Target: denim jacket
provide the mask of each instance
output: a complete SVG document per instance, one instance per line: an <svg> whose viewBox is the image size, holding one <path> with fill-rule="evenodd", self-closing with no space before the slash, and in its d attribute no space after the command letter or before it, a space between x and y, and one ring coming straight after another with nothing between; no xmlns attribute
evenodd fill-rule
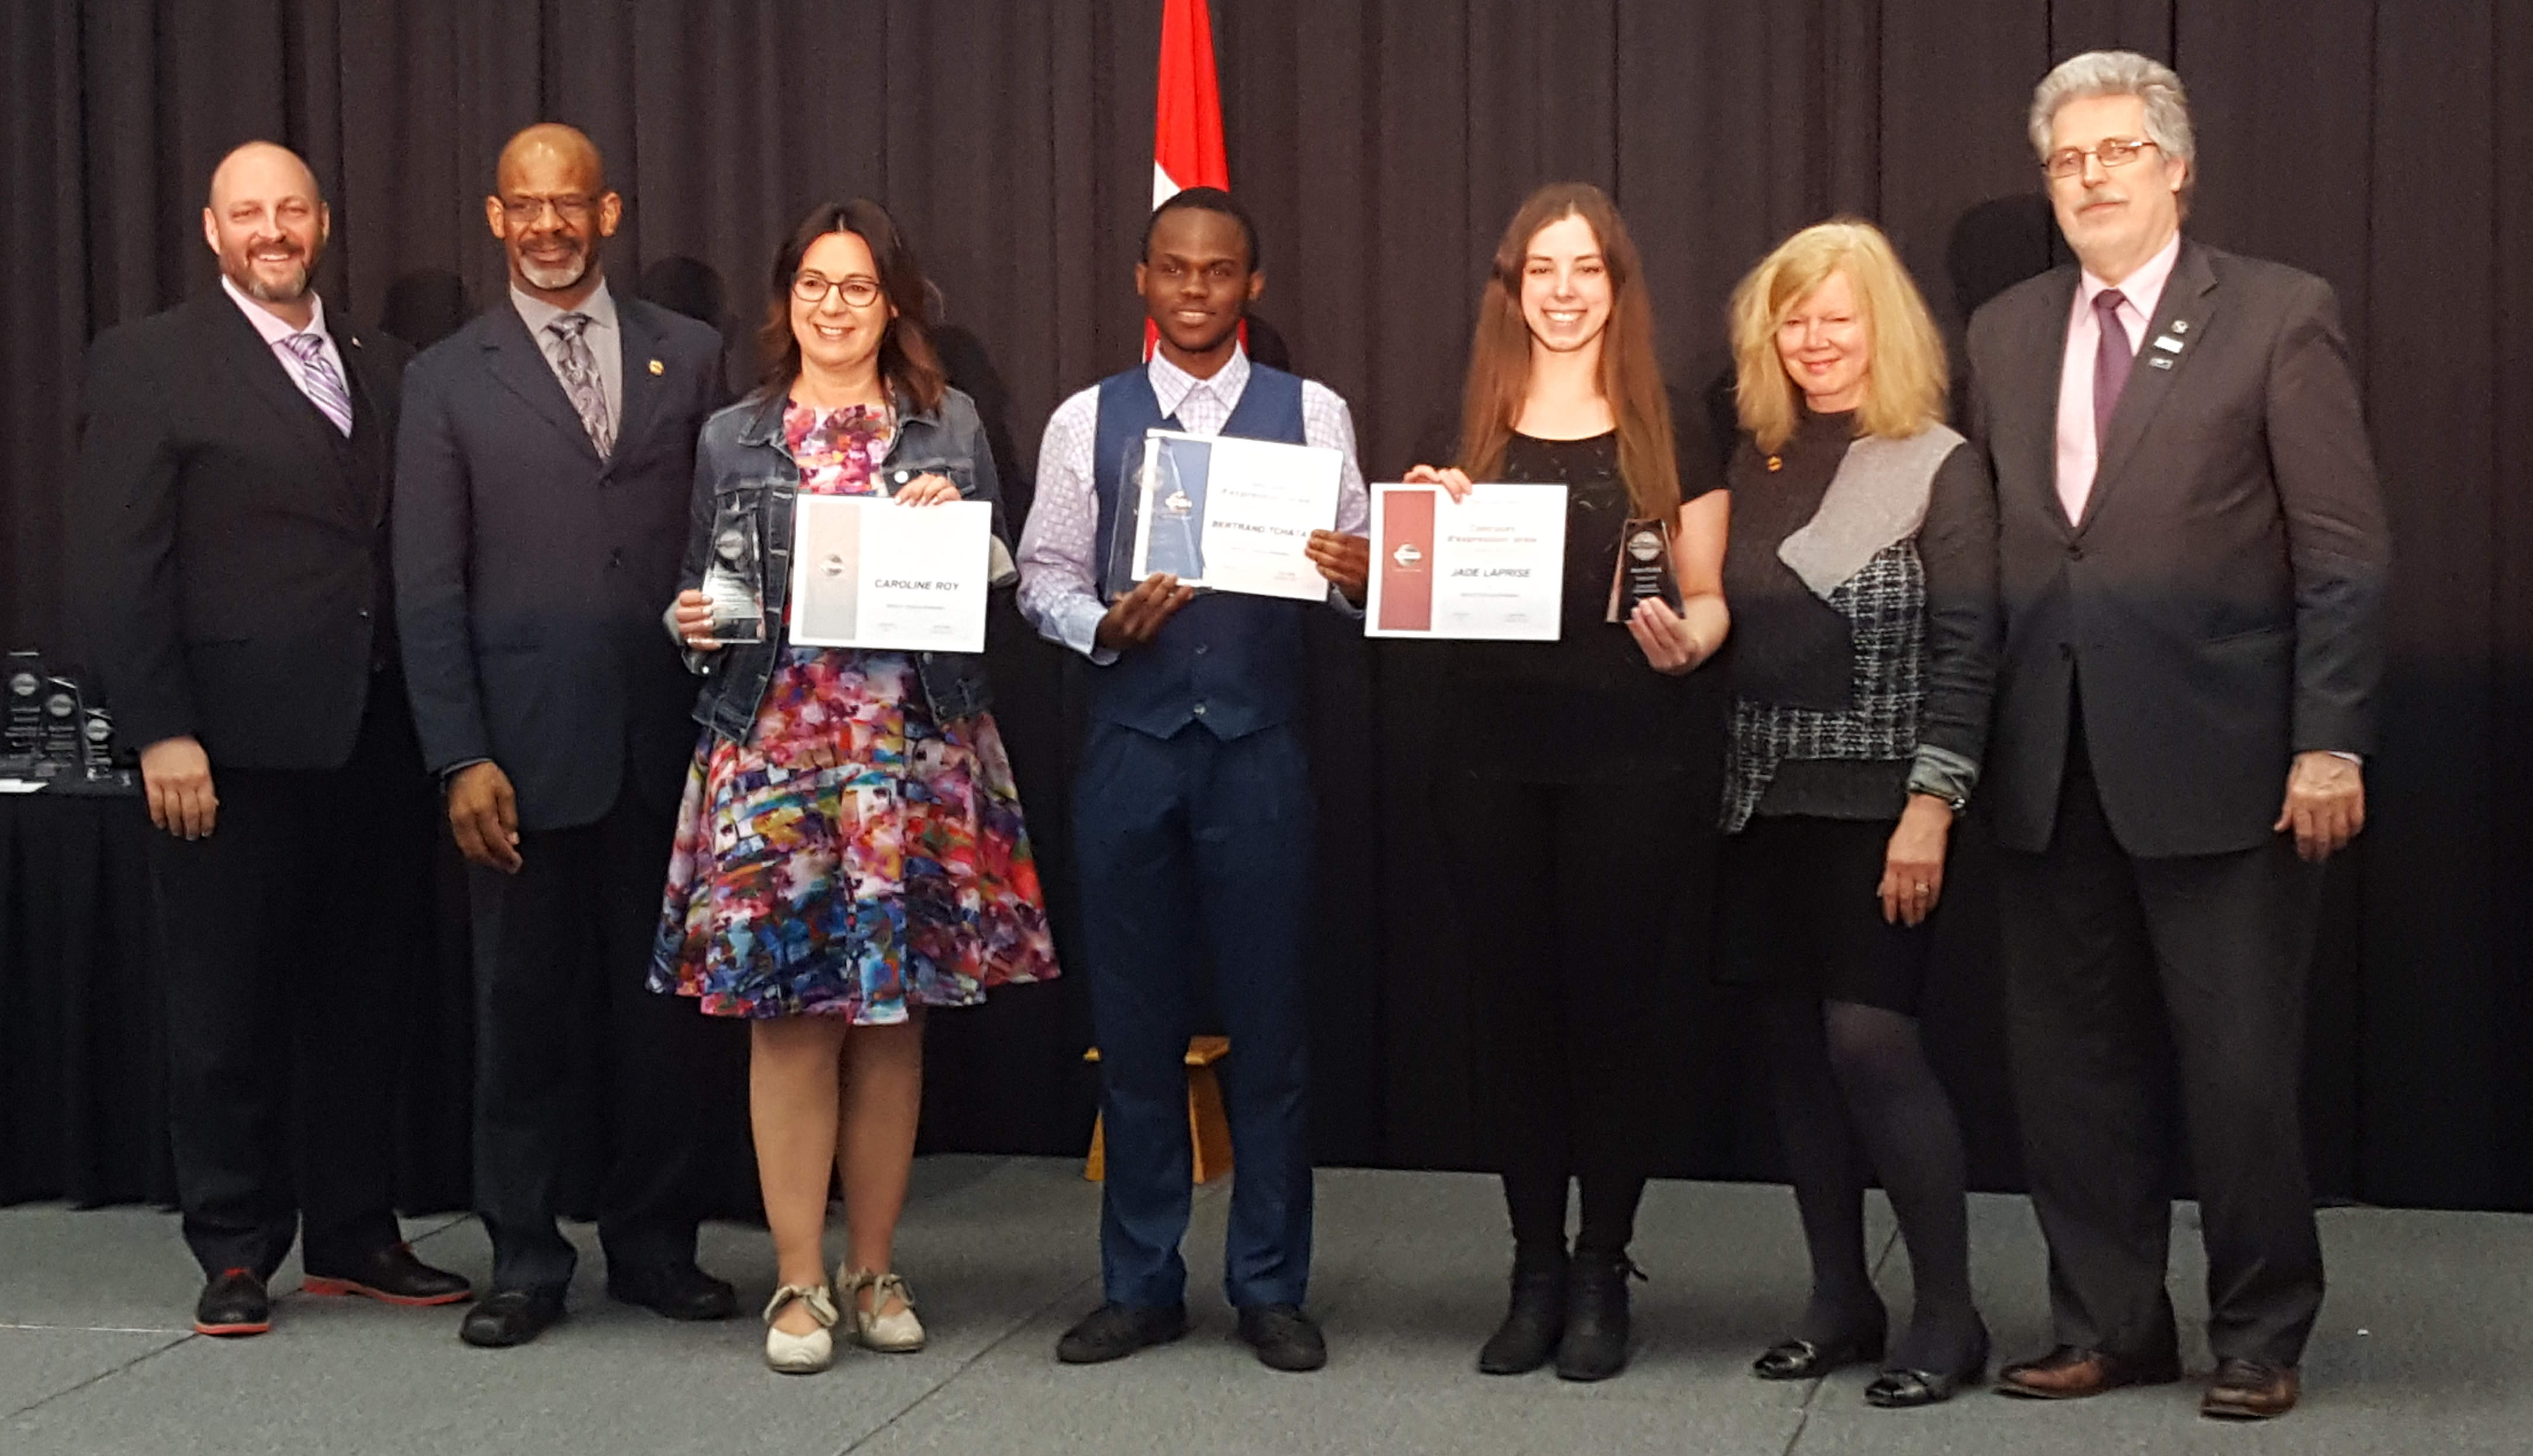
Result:
<svg viewBox="0 0 2533 1456"><path fill-rule="evenodd" d="M688 666L706 677L693 714L697 722L735 742L745 742L773 671L789 645L784 620L790 584L794 508L800 473L785 441L782 424L787 398L779 392L727 406L705 421L697 450L689 537L680 571L679 591L698 589L705 571L714 522L725 503L746 502L754 513L763 545L765 603L770 641L687 653ZM924 473L938 474L954 482L964 498L995 504L995 538L1008 548L996 471L974 404L967 394L951 387L932 411L912 411L903 396L898 399L898 424L882 468L889 491ZM913 652L920 687L936 722L972 716L989 708L990 691L981 654Z"/></svg>

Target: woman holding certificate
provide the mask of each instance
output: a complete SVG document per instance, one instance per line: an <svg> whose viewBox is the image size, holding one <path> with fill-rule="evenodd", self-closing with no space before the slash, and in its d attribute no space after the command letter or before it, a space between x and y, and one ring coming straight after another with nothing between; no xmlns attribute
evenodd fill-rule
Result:
<svg viewBox="0 0 2533 1456"><path fill-rule="evenodd" d="M1684 832L1703 811L1692 795L1693 717L1682 677L1719 648L1729 627L1719 578L1728 517L1714 450L1696 410L1673 410L1656 361L1652 315L1635 250L1615 206L1591 185L1560 183L1532 195L1502 237L1479 307L1454 464L1408 473L1465 499L1474 481L1562 484L1567 492L1560 630L1556 641L1454 641L1444 681L1436 809L1454 891L1471 922L1489 927L1469 945L1488 1026L1499 1162L1515 1244L1510 1310L1478 1358L1481 1371L1511 1375L1555 1361L1560 1376L1586 1381L1619 1373L1627 1356L1629 1245L1655 1135L1647 1120L1662 1048L1653 1041ZM1639 596L1622 564L1638 538L1657 566L1667 546L1672 579ZM1580 1185L1580 1224L1569 1255L1565 1234L1570 1185Z"/></svg>
<svg viewBox="0 0 2533 1456"><path fill-rule="evenodd" d="M890 1252L907 1188L920 1101L921 1022L926 1007L973 1005L992 987L1057 975L1037 876L1008 760L990 714L981 660L972 654L817 647L794 643L788 570L796 501L814 495L894 496L896 510L998 499L996 472L972 401L947 383L923 323L928 290L912 253L880 206L862 200L817 207L784 246L772 270L776 301L759 341L771 363L758 392L709 419L701 438L684 585L669 615L707 679L696 713L707 728L690 773L669 871L652 988L696 998L704 1014L751 1019L751 1127L781 1284L767 1310L767 1364L793 1373L826 1369L839 1317L868 1349L913 1351L925 1337ZM848 1256L830 1289L822 1246L831 1171L840 1170L846 1194Z"/></svg>
<svg viewBox="0 0 2533 1456"><path fill-rule="evenodd" d="M1724 574L1736 625L1733 728L1724 808L1724 975L1757 988L1787 1161L1810 1252L1813 1291L1794 1336L1763 1353L1753 1370L1764 1379L1802 1379L1885 1355L1888 1317L1869 1276L1861 1212L1867 1168L1881 1176L1911 1256L1915 1310L1866 1398L1883 1407L1930 1405L1983 1374L1989 1343L1968 1284L1964 1153L1952 1108L1920 1046L1917 1021L1950 828L1976 781L1991 690L1981 649L1993 621L1992 495L1980 454L1940 421L1946 395L1945 351L1920 296L1880 232L1844 220L1808 228L1784 243L1739 285L1732 310L1741 439L1728 471L1735 520Z"/></svg>

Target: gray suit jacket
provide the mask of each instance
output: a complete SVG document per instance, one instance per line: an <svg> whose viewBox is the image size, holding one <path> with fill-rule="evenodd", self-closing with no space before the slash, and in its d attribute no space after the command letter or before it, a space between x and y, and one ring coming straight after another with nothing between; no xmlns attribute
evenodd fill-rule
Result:
<svg viewBox="0 0 2533 1456"><path fill-rule="evenodd" d="M2085 735L2106 815L2123 848L2139 856L2200 855L2247 849L2269 840L2293 753L2310 750L2371 751L2384 650L2383 610L2390 542L2334 297L2322 279L2276 263L2235 257L2185 239L2112 425L2082 521L2068 522L2055 491L2055 429L2064 345L2080 274L2072 265L2024 282L1981 308L1969 326L1970 429L1995 470L2002 630L1994 727L1980 791L2001 844L2032 853L2048 847L2067 748L2072 691L2080 681Z"/></svg>
<svg viewBox="0 0 2533 1456"><path fill-rule="evenodd" d="M603 462L544 356L506 296L465 327L416 359L407 374L393 524L398 615L414 716L426 763L435 774L470 760L493 759L513 782L523 830L573 828L605 817L629 778L659 810L674 811L697 731L688 717L695 687L659 617L676 593L700 425L727 398L720 334L709 326L619 294L623 395L615 448Z"/></svg>

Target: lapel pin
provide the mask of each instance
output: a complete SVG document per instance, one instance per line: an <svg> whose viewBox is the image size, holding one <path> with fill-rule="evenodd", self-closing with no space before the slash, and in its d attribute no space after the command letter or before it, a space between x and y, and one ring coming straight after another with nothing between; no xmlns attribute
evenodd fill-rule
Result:
<svg viewBox="0 0 2533 1456"><path fill-rule="evenodd" d="M2158 337L2154 342L2154 346L2169 353L2179 353L2184 346L2179 339L2169 335Z"/></svg>
<svg viewBox="0 0 2533 1456"><path fill-rule="evenodd" d="M2173 360L2166 356L2159 355L2150 357L2148 361L2151 367L2168 371L2174 367Z"/></svg>
<svg viewBox="0 0 2533 1456"><path fill-rule="evenodd" d="M2175 320L2170 326L2170 331L2175 334L2188 332L2189 324L2186 320Z"/></svg>
<svg viewBox="0 0 2533 1456"><path fill-rule="evenodd" d="M656 377L664 374L665 370L663 362L657 359L653 359L648 362L649 373Z"/></svg>
<svg viewBox="0 0 2533 1456"><path fill-rule="evenodd" d="M1781 456L1772 453L1766 458L1765 467L1769 472L1781 471L1783 462Z"/></svg>

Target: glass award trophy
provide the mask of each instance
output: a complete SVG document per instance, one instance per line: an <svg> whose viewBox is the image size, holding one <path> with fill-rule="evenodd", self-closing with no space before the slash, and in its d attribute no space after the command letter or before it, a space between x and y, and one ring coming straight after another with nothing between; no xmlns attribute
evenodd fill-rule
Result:
<svg viewBox="0 0 2533 1456"><path fill-rule="evenodd" d="M711 537L711 554L699 588L713 609L712 631L715 640L730 644L761 643L767 640L764 601L764 554L754 499L723 501L718 507Z"/></svg>
<svg viewBox="0 0 2533 1456"><path fill-rule="evenodd" d="M0 670L0 778L30 775L43 739L44 703L47 674L39 658L31 652L14 652L9 655L5 670Z"/></svg>
<svg viewBox="0 0 2533 1456"><path fill-rule="evenodd" d="M1626 622L1639 603L1648 599L1661 599L1676 613L1682 609L1682 601L1674 570L1667 523L1658 517L1628 519L1622 526L1607 621Z"/></svg>

